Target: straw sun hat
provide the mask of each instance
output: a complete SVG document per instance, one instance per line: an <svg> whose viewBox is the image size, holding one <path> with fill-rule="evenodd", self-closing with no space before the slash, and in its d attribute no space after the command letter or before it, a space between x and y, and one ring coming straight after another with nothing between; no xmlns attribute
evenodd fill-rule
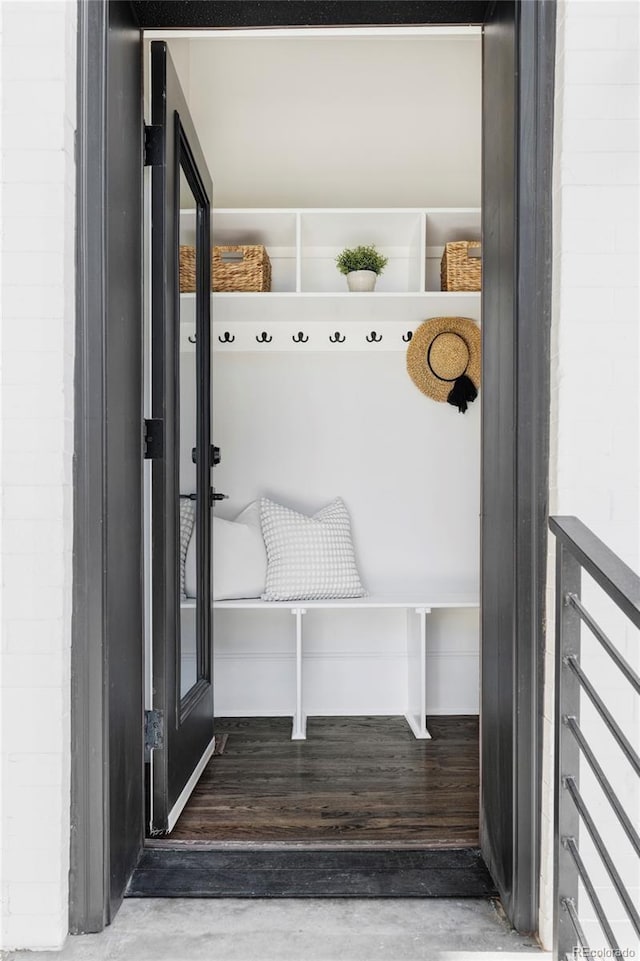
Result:
<svg viewBox="0 0 640 961"><path fill-rule="evenodd" d="M459 412L464 413L469 403L475 400L480 383L481 367L480 329L472 319L458 317L442 317L428 320L422 323L413 334L407 350L407 370L413 381L422 392L436 401L447 402L458 407Z"/></svg>

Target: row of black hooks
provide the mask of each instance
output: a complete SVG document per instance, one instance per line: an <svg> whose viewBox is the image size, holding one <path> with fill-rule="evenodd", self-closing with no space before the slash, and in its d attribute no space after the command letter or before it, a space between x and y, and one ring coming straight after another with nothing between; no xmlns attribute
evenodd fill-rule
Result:
<svg viewBox="0 0 640 961"><path fill-rule="evenodd" d="M382 341L383 335L373 330L364 337L368 343L378 343ZM334 344L346 342L346 335L337 331L329 335L329 341ZM267 344L272 342L273 337L264 331L254 337L257 343ZM309 336L300 331L292 336L292 342L301 344L309 342ZM225 344L232 344L235 340L235 335L232 335L226 330L223 335L218 337L219 342ZM412 339L412 332L408 331L402 335L402 340L407 343ZM195 338L188 337L191 342L195 342Z"/></svg>

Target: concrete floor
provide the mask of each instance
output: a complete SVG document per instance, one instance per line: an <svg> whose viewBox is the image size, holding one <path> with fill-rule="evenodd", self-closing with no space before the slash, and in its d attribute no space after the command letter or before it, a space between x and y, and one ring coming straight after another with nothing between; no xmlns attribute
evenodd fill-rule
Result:
<svg viewBox="0 0 640 961"><path fill-rule="evenodd" d="M549 961L551 956L539 950L532 939L521 937L509 928L490 901L437 899L199 900L133 899L125 901L113 924L101 934L69 938L63 952L10 952L4 955L5 961L177 961L465 961L522 961L526 958Z"/></svg>

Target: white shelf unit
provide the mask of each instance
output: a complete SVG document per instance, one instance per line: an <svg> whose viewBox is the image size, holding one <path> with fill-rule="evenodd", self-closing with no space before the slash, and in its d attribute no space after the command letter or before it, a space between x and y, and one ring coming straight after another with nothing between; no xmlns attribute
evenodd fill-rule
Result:
<svg viewBox="0 0 640 961"><path fill-rule="evenodd" d="M440 264L445 242L457 240L480 240L480 212L479 208L279 209L213 209L212 214L212 243L216 245L264 244L272 264L272 291L263 293L217 292L212 294L212 341L215 349L228 351L303 350L406 350L407 337L423 320L437 316L466 316L480 322L480 293L440 291ZM390 259L373 293L351 293L334 260L343 248L372 243ZM181 211L181 236L186 243L194 243L195 223L193 211ZM194 294L183 294L183 327L192 328L192 312L187 307ZM190 349L186 333L184 349Z"/></svg>

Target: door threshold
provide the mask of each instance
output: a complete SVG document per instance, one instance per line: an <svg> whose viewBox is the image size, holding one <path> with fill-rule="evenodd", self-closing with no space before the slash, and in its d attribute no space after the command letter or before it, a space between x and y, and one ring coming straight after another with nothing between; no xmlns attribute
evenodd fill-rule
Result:
<svg viewBox="0 0 640 961"><path fill-rule="evenodd" d="M408 898L496 898L497 892L478 848L416 850L392 848L384 849L335 850L285 849L274 850L238 849L197 849L188 844L168 846L168 841L146 846L128 885L125 897L164 898Z"/></svg>
<svg viewBox="0 0 640 961"><path fill-rule="evenodd" d="M153 849L203 851L292 851L351 851L374 850L386 851L478 850L476 846L448 840L425 841L417 840L335 840L331 841L281 840L218 840L196 839L173 839L168 837L145 838L144 848Z"/></svg>

